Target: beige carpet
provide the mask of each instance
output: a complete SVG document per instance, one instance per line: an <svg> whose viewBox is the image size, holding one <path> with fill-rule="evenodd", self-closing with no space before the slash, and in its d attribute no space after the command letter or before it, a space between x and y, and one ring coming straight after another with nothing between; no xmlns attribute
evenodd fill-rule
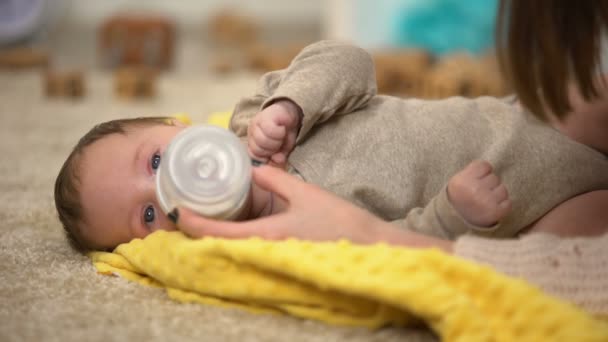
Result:
<svg viewBox="0 0 608 342"><path fill-rule="evenodd" d="M189 112L197 121L203 121L206 114L214 111L229 110L238 98L253 91L256 77L252 75L229 76L220 78L202 77L185 73L166 76L159 81L159 98L146 102L125 102L113 98L110 76L100 71L87 72L87 96L79 101L47 99L42 95L40 76L35 72L0 72L0 341L248 341L415 341L433 339L429 332L393 328L376 331L332 326L285 316L256 315L238 310L179 303L170 300L162 290L149 288L120 279L96 274L88 259L73 252L66 242L54 211L52 189L55 176L65 157L78 138L96 122L127 116L165 114L178 111Z"/></svg>

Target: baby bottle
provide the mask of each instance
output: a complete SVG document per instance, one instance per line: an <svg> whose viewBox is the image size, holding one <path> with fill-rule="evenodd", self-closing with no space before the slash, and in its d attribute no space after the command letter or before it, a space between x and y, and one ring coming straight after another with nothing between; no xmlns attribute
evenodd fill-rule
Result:
<svg viewBox="0 0 608 342"><path fill-rule="evenodd" d="M179 206L188 208L206 217L229 220L237 217L245 204L249 193L251 178L251 161L245 148L236 135L226 129L209 125L197 125L185 129L175 136L163 153L156 177L156 194L162 210L166 213Z"/></svg>

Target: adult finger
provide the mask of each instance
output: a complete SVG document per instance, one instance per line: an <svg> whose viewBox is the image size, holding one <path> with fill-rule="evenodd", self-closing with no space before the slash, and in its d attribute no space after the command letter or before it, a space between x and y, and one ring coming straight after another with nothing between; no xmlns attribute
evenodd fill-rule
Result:
<svg viewBox="0 0 608 342"><path fill-rule="evenodd" d="M179 216L177 224L180 231L193 238L200 238L210 236L233 239L238 239L247 238L255 236L266 239L273 240L285 239L287 236L286 230L289 226L289 220L288 216L279 214L258 219L247 221L236 222L216 220L203 217L186 208L178 208Z"/></svg>
<svg viewBox="0 0 608 342"><path fill-rule="evenodd" d="M288 202L293 199L296 190L302 187L305 183L296 177L278 168L270 166L262 166L253 168L252 178L255 183L264 190L269 191L283 198Z"/></svg>

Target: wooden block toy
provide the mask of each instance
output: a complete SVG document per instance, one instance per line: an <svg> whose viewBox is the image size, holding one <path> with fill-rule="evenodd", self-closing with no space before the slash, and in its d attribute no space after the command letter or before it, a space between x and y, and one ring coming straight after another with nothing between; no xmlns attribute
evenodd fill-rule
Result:
<svg viewBox="0 0 608 342"><path fill-rule="evenodd" d="M246 66L252 70L264 72L283 69L287 67L296 56L307 44L296 43L279 46L274 46L257 43L249 46L246 52Z"/></svg>
<svg viewBox="0 0 608 342"><path fill-rule="evenodd" d="M114 75L114 89L116 96L127 99L144 98L150 98L156 96L156 71L153 69L142 67L124 67L117 70Z"/></svg>
<svg viewBox="0 0 608 342"><path fill-rule="evenodd" d="M49 57L47 52L39 48L25 47L13 47L15 48L1 49L0 52L0 68L13 69L19 69L39 67L46 67L49 62Z"/></svg>
<svg viewBox="0 0 608 342"><path fill-rule="evenodd" d="M488 95L500 97L505 96L511 93L511 90L500 69L496 55L492 53L488 53L480 58L481 65L480 70L480 76L485 81Z"/></svg>
<svg viewBox="0 0 608 342"><path fill-rule="evenodd" d="M257 39L258 31L257 24L250 18L244 15L239 14L235 11L226 9L220 12L212 17L209 22L208 29L211 41L217 44L224 45L247 45L253 42Z"/></svg>
<svg viewBox="0 0 608 342"><path fill-rule="evenodd" d="M425 78L420 97L433 99L442 98L453 96L462 96L472 98L482 96L494 96L498 97L507 95L508 90L495 61L492 56L479 58L466 54L454 54L445 57L438 62L429 72Z"/></svg>
<svg viewBox="0 0 608 342"><path fill-rule="evenodd" d="M246 50L244 51L246 58L246 66L253 70L262 70L266 69L266 53L263 51L267 48L260 43L253 43L246 47Z"/></svg>
<svg viewBox="0 0 608 342"><path fill-rule="evenodd" d="M45 93L48 97L82 98L85 94L85 90L84 72L76 70L68 71L47 70L43 74L43 78Z"/></svg>
<svg viewBox="0 0 608 342"><path fill-rule="evenodd" d="M459 76L452 73L433 70L428 73L424 79L422 86L418 95L420 98L433 99L440 99L460 95L469 91L470 86L467 82L463 82Z"/></svg>
<svg viewBox="0 0 608 342"><path fill-rule="evenodd" d="M443 98L460 95L465 96L471 96L474 88L470 80L474 62L474 58L470 55L457 53L441 58L426 75L420 96L424 98L435 99Z"/></svg>
<svg viewBox="0 0 608 342"><path fill-rule="evenodd" d="M216 55L211 58L210 67L213 72L219 74L226 74L232 72L236 69L237 63L233 59L228 57L224 55Z"/></svg>
<svg viewBox="0 0 608 342"><path fill-rule="evenodd" d="M175 30L172 21L164 17L125 14L111 17L102 24L98 31L98 50L101 61L105 67L114 68L125 66L144 66L150 68L166 69L171 66L174 52L175 36Z"/></svg>
<svg viewBox="0 0 608 342"><path fill-rule="evenodd" d="M377 52L373 54L376 71L376 76L379 92L387 94L411 96L417 96L420 91L422 80L432 64L432 56L427 52L423 50L413 49L405 49L389 51Z"/></svg>

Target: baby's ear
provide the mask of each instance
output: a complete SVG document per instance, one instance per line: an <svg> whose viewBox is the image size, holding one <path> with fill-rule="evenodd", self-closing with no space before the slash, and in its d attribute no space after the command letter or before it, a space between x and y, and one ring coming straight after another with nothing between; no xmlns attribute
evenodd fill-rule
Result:
<svg viewBox="0 0 608 342"><path fill-rule="evenodd" d="M168 119L170 122L167 123L180 127L185 127L189 126L193 123L192 122L190 118L187 114L183 113L172 114L172 118Z"/></svg>

